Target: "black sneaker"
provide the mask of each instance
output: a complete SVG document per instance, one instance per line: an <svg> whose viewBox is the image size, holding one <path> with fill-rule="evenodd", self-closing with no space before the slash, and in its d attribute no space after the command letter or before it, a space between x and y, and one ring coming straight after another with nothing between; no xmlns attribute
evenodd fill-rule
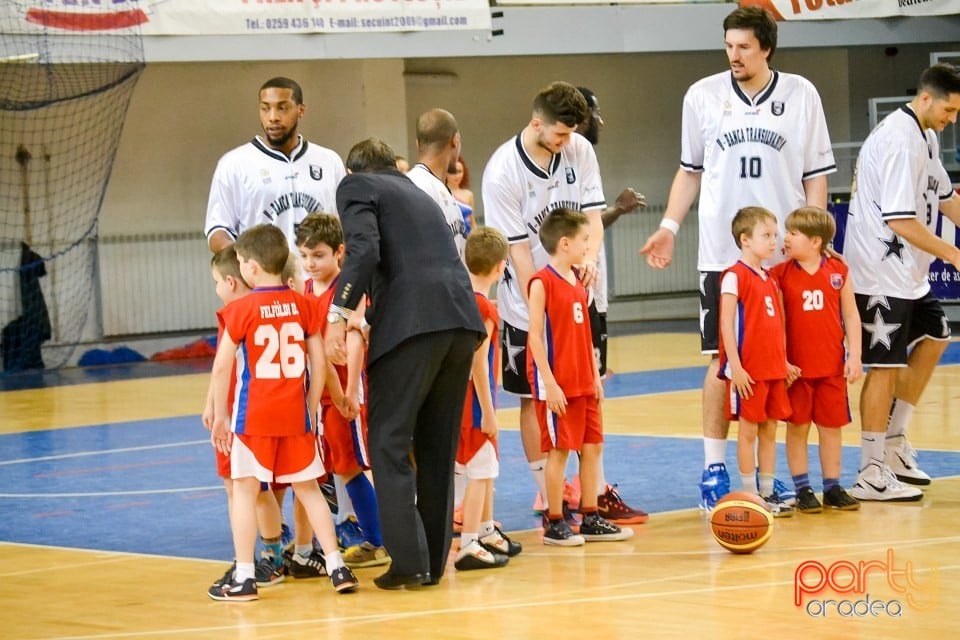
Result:
<svg viewBox="0 0 960 640"><path fill-rule="evenodd" d="M222 577L215 581L212 585L212 587L220 587L228 583L232 580L236 566L235 560L231 565L229 569L224 573Z"/></svg>
<svg viewBox="0 0 960 640"><path fill-rule="evenodd" d="M560 520L556 522L548 522L544 529L543 538L544 545L569 546L582 546L585 541L583 537L573 532L569 524L564 520Z"/></svg>
<svg viewBox="0 0 960 640"><path fill-rule="evenodd" d="M215 600L243 602L257 600L258 596L257 585L254 579L248 579L241 583L235 582L232 577L228 582L222 585L214 585L209 588L208 593L209 597Z"/></svg>
<svg viewBox="0 0 960 640"><path fill-rule="evenodd" d="M333 571L330 575L331 582L336 591L341 593L353 591L359 586L359 582L351 570L347 566L343 566Z"/></svg>
<svg viewBox="0 0 960 640"><path fill-rule="evenodd" d="M580 536L586 541L618 541L625 540L633 536L634 532L631 528L622 528L601 517L593 515L585 517L580 527Z"/></svg>
<svg viewBox="0 0 960 640"><path fill-rule="evenodd" d="M778 493L775 492L770 495L762 498L766 503L774 518L791 517L794 512L794 508L786 503Z"/></svg>
<svg viewBox="0 0 960 640"><path fill-rule="evenodd" d="M495 526L492 533L480 539L479 544L491 552L504 555L511 557L518 555L522 550L522 544L511 540L500 528Z"/></svg>
<svg viewBox="0 0 960 640"><path fill-rule="evenodd" d="M307 557L294 553L285 558L285 567L288 575L297 579L304 579L320 577L326 575L325 562L322 552L314 548Z"/></svg>
<svg viewBox="0 0 960 640"><path fill-rule="evenodd" d="M823 498L823 504L828 507L843 511L851 511L860 509L860 502L851 496L839 485L834 485L830 490L825 492Z"/></svg>
<svg viewBox="0 0 960 640"><path fill-rule="evenodd" d="M255 566L255 576L256 584L260 587L270 587L283 581L284 577L282 570L282 564L277 566L274 559L268 556L263 556Z"/></svg>
<svg viewBox="0 0 960 640"><path fill-rule="evenodd" d="M808 513L810 514L822 512L822 506L815 493L811 487L807 486L798 490L796 495L795 510L801 513Z"/></svg>

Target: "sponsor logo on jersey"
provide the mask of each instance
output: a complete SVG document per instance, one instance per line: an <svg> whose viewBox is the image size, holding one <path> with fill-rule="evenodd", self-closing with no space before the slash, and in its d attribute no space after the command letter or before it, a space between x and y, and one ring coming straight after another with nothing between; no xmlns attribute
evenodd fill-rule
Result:
<svg viewBox="0 0 960 640"><path fill-rule="evenodd" d="M785 107L784 102L780 101L773 101L771 105L771 110L772 114L776 116L780 116L784 113Z"/></svg>
<svg viewBox="0 0 960 640"><path fill-rule="evenodd" d="M310 164L309 169L310 177L313 179L318 181L322 179L322 167L316 165Z"/></svg>
<svg viewBox="0 0 960 640"><path fill-rule="evenodd" d="M841 274L830 274L830 282L832 287L837 290L841 289L843 284L843 278Z"/></svg>
<svg viewBox="0 0 960 640"><path fill-rule="evenodd" d="M576 181L576 175L575 171L573 167L565 167L566 180L567 184L574 184Z"/></svg>

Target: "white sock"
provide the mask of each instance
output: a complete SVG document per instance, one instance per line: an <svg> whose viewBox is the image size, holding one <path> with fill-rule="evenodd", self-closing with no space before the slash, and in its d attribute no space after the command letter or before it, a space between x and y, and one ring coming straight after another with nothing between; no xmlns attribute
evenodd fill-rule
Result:
<svg viewBox="0 0 960 640"><path fill-rule="evenodd" d="M334 474L334 482L338 506L338 511L336 517L336 523L341 524L347 520L350 515L356 516L352 503L341 476L338 474Z"/></svg>
<svg viewBox="0 0 960 640"><path fill-rule="evenodd" d="M467 550L470 545L477 542L479 537L477 533L461 533L460 546L458 554L458 558L467 555Z"/></svg>
<svg viewBox="0 0 960 640"><path fill-rule="evenodd" d="M294 550L296 554L304 558L309 557L313 550L313 544L305 544L301 545L296 545Z"/></svg>
<svg viewBox="0 0 960 640"><path fill-rule="evenodd" d="M598 495L604 494L606 490L607 484L604 471L603 456L603 452L601 448L601 452L597 462L598 475L597 482L597 491Z"/></svg>
<svg viewBox="0 0 960 640"><path fill-rule="evenodd" d="M478 534L481 539L495 532L495 525L493 520L489 521L481 522L480 525Z"/></svg>
<svg viewBox="0 0 960 640"><path fill-rule="evenodd" d="M543 507L545 512L548 512L548 502L545 476L546 458L529 463L530 470L538 487L542 500Z"/></svg>
<svg viewBox="0 0 960 640"><path fill-rule="evenodd" d="M241 584L246 580L255 578L254 563L241 563L237 562L235 570L235 581Z"/></svg>
<svg viewBox="0 0 960 640"><path fill-rule="evenodd" d="M325 565L328 575L334 571L344 566L343 560L339 551L335 551L329 554L324 554Z"/></svg>
<svg viewBox="0 0 960 640"><path fill-rule="evenodd" d="M726 460L726 451L727 439L710 438L704 437L703 441L704 447L704 469L706 469L712 464L717 464L721 463L725 464Z"/></svg>
<svg viewBox="0 0 960 640"><path fill-rule="evenodd" d="M884 458L884 447L885 439L882 433L865 431L861 431L861 451L860 470L865 469L871 462L882 466Z"/></svg>
<svg viewBox="0 0 960 640"><path fill-rule="evenodd" d="M915 410L915 406L900 399L894 399L893 407L888 422L886 433L886 438L891 439L901 436L905 436L905 432Z"/></svg>
<svg viewBox="0 0 960 640"><path fill-rule="evenodd" d="M465 473L465 466L455 462L454 481L454 507L457 508L461 507L466 488L467 480Z"/></svg>
<svg viewBox="0 0 960 640"><path fill-rule="evenodd" d="M741 482L743 490L752 493L759 494L759 490L757 485L755 472L747 474L741 473Z"/></svg>
<svg viewBox="0 0 960 640"><path fill-rule="evenodd" d="M773 473L759 473L759 485L758 487L760 496L769 496L773 493L774 477Z"/></svg>

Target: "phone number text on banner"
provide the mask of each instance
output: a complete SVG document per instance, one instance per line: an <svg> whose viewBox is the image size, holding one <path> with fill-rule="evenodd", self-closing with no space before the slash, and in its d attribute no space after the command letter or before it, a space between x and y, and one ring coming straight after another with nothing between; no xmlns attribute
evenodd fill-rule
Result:
<svg viewBox="0 0 960 640"><path fill-rule="evenodd" d="M34 0L0 6L0 14L16 12L18 16L0 15L6 24L19 24L23 33L35 32L39 29L62 33L119 30L138 27L144 35L227 35L283 33L382 32L442 30L490 30L491 20L488 0L272 0L134 0Z"/></svg>

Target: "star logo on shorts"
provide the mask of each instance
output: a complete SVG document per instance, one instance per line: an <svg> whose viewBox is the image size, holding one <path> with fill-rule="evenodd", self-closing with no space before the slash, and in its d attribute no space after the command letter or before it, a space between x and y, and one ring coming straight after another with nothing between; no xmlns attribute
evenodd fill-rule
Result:
<svg viewBox="0 0 960 640"><path fill-rule="evenodd" d="M905 247L905 246L900 240L898 236L894 234L892 239L888 240L881 238L880 239L886 247L886 251L880 260L884 260L894 255L902 264L903 260L902 253Z"/></svg>
<svg viewBox="0 0 960 640"><path fill-rule="evenodd" d="M868 298L866 305L867 310L878 306L882 306L888 310L891 308L886 296L872 295Z"/></svg>
<svg viewBox="0 0 960 640"><path fill-rule="evenodd" d="M869 348L872 348L879 343L884 345L888 351L891 347L891 335L902 326L898 323L893 323L889 324L885 323L879 309L876 309L873 323L863 323L862 328L871 334Z"/></svg>
<svg viewBox="0 0 960 640"><path fill-rule="evenodd" d="M511 342L510 335L510 331L504 331L505 339L505 345L507 353L508 362L507 366L510 371L519 376L520 372L518 368L517 356L524 351L524 346L514 346Z"/></svg>

